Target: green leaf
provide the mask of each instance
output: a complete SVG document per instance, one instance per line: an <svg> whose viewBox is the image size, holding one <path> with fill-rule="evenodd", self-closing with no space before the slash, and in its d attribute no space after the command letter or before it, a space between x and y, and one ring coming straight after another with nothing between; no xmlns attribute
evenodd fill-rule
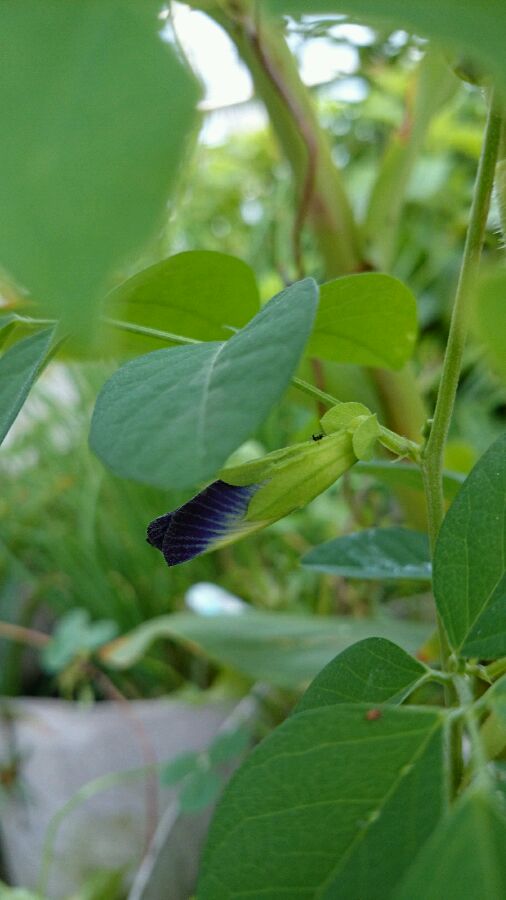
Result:
<svg viewBox="0 0 506 900"><path fill-rule="evenodd" d="M370 719L367 705L344 704L308 710L289 718L255 749L228 785L212 824L197 893L198 900L237 900L242 897L260 897L275 900L282 896L295 900L343 898L347 900L386 900L412 859L414 850L430 835L445 807L446 795L443 741L444 717L440 712L411 708L384 708L379 718Z"/></svg>
<svg viewBox="0 0 506 900"><path fill-rule="evenodd" d="M447 632L451 647L462 656L492 658L506 655L506 434L503 434L484 454L470 473L447 515L440 530L434 558L434 591L436 602Z"/></svg>
<svg viewBox="0 0 506 900"><path fill-rule="evenodd" d="M363 273L339 278L320 286L320 303L313 333L307 347L307 354L342 363L350 363L396 369L401 368L412 355L417 332L417 315L415 298L406 286L396 279L388 275L373 273Z"/></svg>
<svg viewBox="0 0 506 900"><path fill-rule="evenodd" d="M324 706L354 702L379 704L386 702L398 704L426 678L427 668L391 641L381 638L368 638L349 647L332 660L316 677L295 708L295 713Z"/></svg>
<svg viewBox="0 0 506 900"><path fill-rule="evenodd" d="M225 343L206 343L193 346L158 350L130 361L115 373L99 394L93 417L90 438L92 449L116 474L164 488L183 488L213 477L233 450L253 433L285 390L301 355L313 322L318 296L317 286L311 278L293 285L272 299L244 328Z"/></svg>
<svg viewBox="0 0 506 900"><path fill-rule="evenodd" d="M484 344L492 365L506 381L506 270L496 270L483 277L479 283L476 293L474 313L475 326L479 337Z"/></svg>
<svg viewBox="0 0 506 900"><path fill-rule="evenodd" d="M215 801L219 795L223 787L223 781L217 773L209 769L200 768L189 775L182 789L179 800L181 810L185 812L197 812L205 808Z"/></svg>
<svg viewBox="0 0 506 900"><path fill-rule="evenodd" d="M313 16L332 13L349 14L353 17L363 18L368 22L380 22L434 39L445 46L463 51L472 58L479 61L499 78L503 86L506 87L506 58L504 52L504 35L506 31L506 7L502 0L490 0L486 3L470 2L464 6L461 0L447 0L443 3L430 3L424 0L336 0L269 0L270 7L275 13L295 15L309 13Z"/></svg>
<svg viewBox="0 0 506 900"><path fill-rule="evenodd" d="M423 481L420 468L413 464L404 461L395 462L375 460L370 462L359 462L354 469L354 473L372 477L391 487L405 487L423 491ZM456 496L464 481L465 476L460 473L446 471L443 475L443 484L445 499L452 499Z"/></svg>
<svg viewBox="0 0 506 900"><path fill-rule="evenodd" d="M422 625L386 617L371 620L321 618L275 613L257 612L252 610L239 616L219 615L204 617L182 613L159 617L148 621L101 650L101 657L106 664L116 668L128 668L142 658L153 641L164 638L180 641L194 650L198 649L215 661L239 672L254 680L264 680L281 687L298 688L307 684L337 653L361 639L377 635L390 637L410 651L418 648L427 637L430 629Z"/></svg>
<svg viewBox="0 0 506 900"><path fill-rule="evenodd" d="M394 896L396 900L411 900L420 896L427 900L463 900L467 898L478 898L500 900L506 896L506 821L496 798L482 788L468 791L442 821L422 849Z"/></svg>
<svg viewBox="0 0 506 900"><path fill-rule="evenodd" d="M234 759L243 754L247 749L251 742L251 735L243 726L232 731L223 732L217 736L211 745L208 751L209 760L212 765L222 764Z"/></svg>
<svg viewBox="0 0 506 900"><path fill-rule="evenodd" d="M372 528L334 539L316 547L304 556L301 561L303 566L330 574L359 579L402 580L406 579L426 581L431 581L431 567L428 538L425 534L399 527Z"/></svg>
<svg viewBox="0 0 506 900"><path fill-rule="evenodd" d="M64 314L75 332L89 324L90 313L108 274L149 237L166 214L167 197L184 154L188 134L196 123L194 109L198 96L197 84L160 35L159 4L153 0L81 0L77 3L58 0L4 0L0 5L0 107L2 122L7 123L0 148L0 258L3 265L53 314Z"/></svg>
<svg viewBox="0 0 506 900"><path fill-rule="evenodd" d="M43 366L49 350L54 333L54 329L50 328L22 340L6 351L0 359L0 443L2 442L22 407L32 386L36 380Z"/></svg>
<svg viewBox="0 0 506 900"><path fill-rule="evenodd" d="M181 753L163 766L160 772L160 782L165 786L169 787L174 785L196 771L199 765L200 755L195 752Z"/></svg>
<svg viewBox="0 0 506 900"><path fill-rule="evenodd" d="M77 608L70 611L60 619L56 627L52 638L43 649L41 657L44 669L52 674L61 671L73 661L75 657L83 653L90 653L112 640L116 637L118 630L116 622L109 620L90 621L89 612L85 609Z"/></svg>
<svg viewBox="0 0 506 900"><path fill-rule="evenodd" d="M204 341L228 339L236 329L242 327L259 311L259 296L254 274L248 265L235 257L213 251L188 251L173 256L140 272L122 284L106 298L104 313L112 318ZM131 333L115 331L115 351L140 354L161 347L160 340Z"/></svg>

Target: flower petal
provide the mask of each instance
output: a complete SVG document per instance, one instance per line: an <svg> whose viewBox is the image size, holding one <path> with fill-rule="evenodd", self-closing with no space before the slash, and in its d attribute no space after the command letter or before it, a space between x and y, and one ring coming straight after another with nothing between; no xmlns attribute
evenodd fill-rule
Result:
<svg viewBox="0 0 506 900"><path fill-rule="evenodd" d="M235 486L219 480L210 485L179 508L152 521L147 530L147 541L162 551L168 565L172 566L189 560L196 556L228 543L240 535L258 529L263 523L251 523L244 522L250 500L259 488L260 484L252 484L245 486Z"/></svg>

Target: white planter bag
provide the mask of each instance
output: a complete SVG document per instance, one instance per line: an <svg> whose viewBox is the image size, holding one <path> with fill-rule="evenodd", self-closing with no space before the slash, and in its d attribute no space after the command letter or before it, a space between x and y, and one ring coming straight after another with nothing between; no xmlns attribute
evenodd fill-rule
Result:
<svg viewBox="0 0 506 900"><path fill-rule="evenodd" d="M12 738L17 752L21 753L20 777L24 796L11 795L1 806L0 828L7 879L13 884L35 889L39 877L43 844L50 821L84 784L107 774L142 767L148 762L167 761L184 752L206 749L233 708L232 702L192 704L163 699L134 701L128 704L101 702L87 708L61 700L22 698L4 701L13 715L12 727L0 726L0 759L5 766L12 748ZM65 898L98 870L124 870L126 885L131 882L145 855L147 834L163 821L182 822L177 813L177 791L158 787L155 775L149 785L144 777L114 786L91 797L68 814L57 831L46 893L50 900ZM195 881L208 812L190 818L190 827L184 829L184 856L180 875L186 886ZM185 896L174 883L173 898Z"/></svg>

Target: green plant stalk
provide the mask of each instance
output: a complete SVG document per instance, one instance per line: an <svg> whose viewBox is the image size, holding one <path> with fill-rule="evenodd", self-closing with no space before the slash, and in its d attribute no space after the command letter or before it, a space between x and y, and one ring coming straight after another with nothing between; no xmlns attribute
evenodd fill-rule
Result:
<svg viewBox="0 0 506 900"><path fill-rule="evenodd" d="M163 341L179 345L199 344L202 341L188 337L168 332L158 330L151 327L138 325L107 317L101 317L103 323L111 327L128 332L148 337L152 337Z"/></svg>
<svg viewBox="0 0 506 900"><path fill-rule="evenodd" d="M443 483L444 451L451 421L460 374L468 326L470 304L475 277L481 254L493 185L501 128L501 120L491 99L480 160L476 180L461 268L452 313L448 338L434 416L429 437L422 453L422 469L427 507L428 526L431 548L434 553L438 533L445 514ZM443 668L447 669L450 651L444 626L438 615L438 627Z"/></svg>
<svg viewBox="0 0 506 900"><path fill-rule="evenodd" d="M422 453L422 470L427 508L428 528L432 555L434 555L437 538L445 513L443 486L444 451L452 416L459 379L468 326L470 300L476 272L480 259L493 184L501 127L501 121L495 110L491 99L480 160L475 185L460 274L456 292L435 412L429 437ZM462 743L459 727L452 729L450 741L451 766L454 786L462 769ZM450 656L450 649L444 624L437 613L437 618L442 668L448 671ZM445 688L445 702L448 707L454 702L456 692L462 703L463 683L454 681L452 689ZM472 741L476 726L466 719Z"/></svg>
<svg viewBox="0 0 506 900"><path fill-rule="evenodd" d="M443 491L443 473L444 451L452 416L460 374L467 332L473 285L481 254L493 183L501 129L501 120L491 99L475 186L461 268L452 313L442 372L431 430L423 452L423 471L428 513L429 535L433 552L439 530L445 514Z"/></svg>

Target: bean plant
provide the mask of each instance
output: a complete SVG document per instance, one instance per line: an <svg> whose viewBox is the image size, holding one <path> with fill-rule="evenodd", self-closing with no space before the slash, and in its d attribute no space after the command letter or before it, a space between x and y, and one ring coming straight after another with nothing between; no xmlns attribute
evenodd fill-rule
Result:
<svg viewBox="0 0 506 900"><path fill-rule="evenodd" d="M366 529L316 546L302 561L308 568L368 579L417 579L433 585L435 636L424 643L417 627L391 619L340 622L340 651L317 673L300 665L299 682L315 676L286 719L254 748L227 786L212 821L197 891L198 900L309 898L424 900L506 896L504 757L506 737L506 435L499 435L461 484L444 472L444 456L471 322L499 371L504 373L504 269L483 270L480 261L494 184L500 216L504 219L504 106L506 12L501 4L380 0L318 1L199 0L189 5L205 12L228 33L248 67L293 180L294 206L286 288L262 304L254 272L237 258L200 248L171 255L141 269L133 260L163 221L167 196L196 131L199 86L174 43L160 42L157 2L3 0L0 10L0 99L8 125L0 152L1 194L0 253L5 272L6 304L0 327L6 349L0 360L0 433L5 436L44 365L57 354L110 356L122 362L98 393L90 428L90 448L116 475L164 490L186 490L190 498L176 509L154 508L146 531L154 566L191 565L194 558L243 539L301 509L350 471L367 470L402 486L424 487L427 535L408 527ZM365 223L359 223L315 108L283 35L280 16L309 14L331 18L339 13L417 32L428 38L410 119L391 147L375 182ZM425 412L410 364L417 337L417 305L411 289L394 275L406 184L430 122L457 88L456 76L479 82L487 115L435 407ZM288 395L313 400L320 424L304 439L257 458L231 459ZM100 650L103 665L129 667L156 636L182 636L219 654L222 620L194 625L176 616L152 621ZM329 361L365 367L376 401L335 397L325 379ZM260 676L275 672L288 632L266 646ZM255 633L260 644L270 627L252 613L241 615L236 634ZM310 618L296 626L310 654L315 624ZM338 635L331 618L322 625L333 648ZM412 525L414 511L405 503L406 525ZM53 99L65 87L65 103Z"/></svg>

